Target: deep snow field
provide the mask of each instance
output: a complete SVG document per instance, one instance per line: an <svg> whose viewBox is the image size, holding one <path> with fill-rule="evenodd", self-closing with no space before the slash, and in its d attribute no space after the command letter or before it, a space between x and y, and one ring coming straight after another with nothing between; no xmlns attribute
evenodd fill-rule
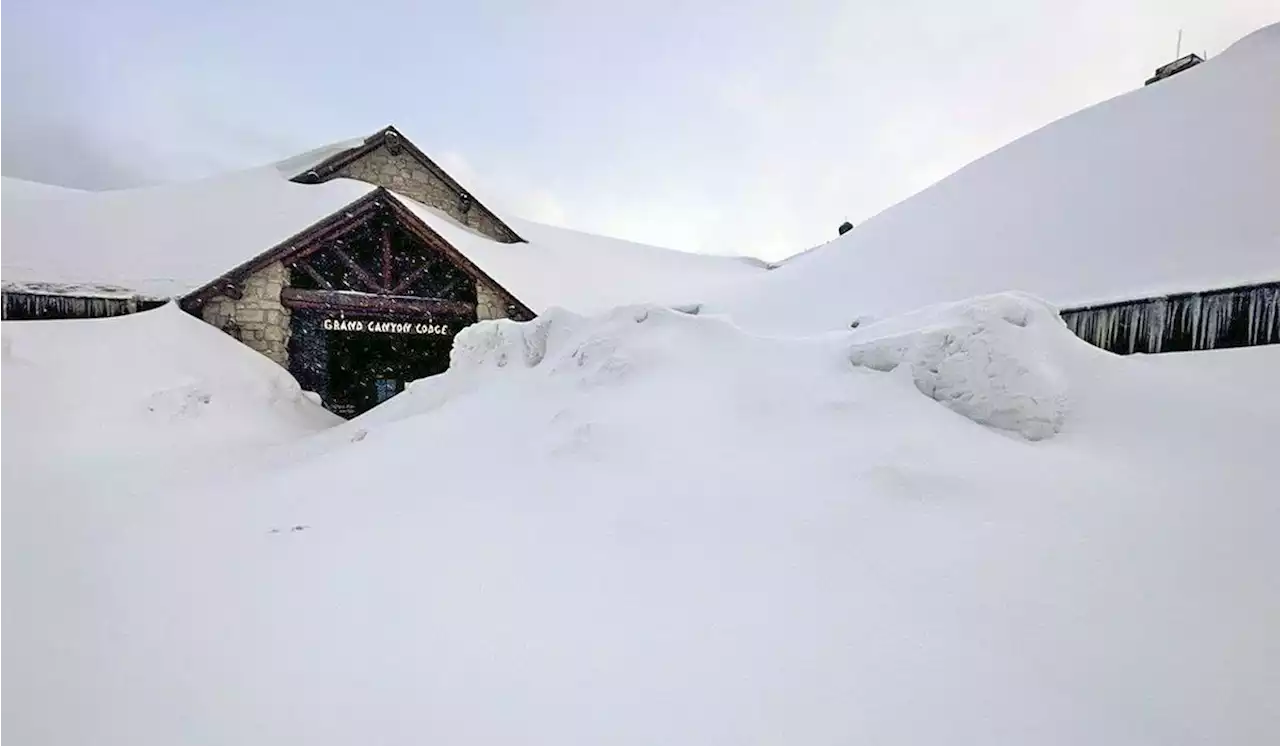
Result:
<svg viewBox="0 0 1280 746"><path fill-rule="evenodd" d="M16 744L155 746L207 744L675 745L814 744L1259 745L1280 744L1280 468L1280 346L1119 358L1079 341L1059 319L1061 306L1280 279L1280 25L1272 25L1178 76L1097 105L1011 143L835 240L773 268L738 259L698 257L519 222L531 244L496 244L439 228L540 313L537 321L477 323L456 338L451 367L349 423L322 411L284 370L172 305L121 319L3 323L3 735ZM373 188L349 183L290 185L293 162L171 187L89 196L4 181L5 283L104 284L181 294ZM226 225L210 204L272 205L253 220Z"/></svg>
<svg viewBox="0 0 1280 746"><path fill-rule="evenodd" d="M5 733L19 743L452 743L812 743L1263 744L1280 740L1277 560L1274 439L1280 418L1280 347L1119 358L1085 345L1035 298L1008 294L934 308L849 331L809 337L761 338L719 318L635 305L590 318L553 310L531 323L484 322L459 337L451 369L347 424L316 408L278 368L171 306L120 319L3 326Z"/></svg>

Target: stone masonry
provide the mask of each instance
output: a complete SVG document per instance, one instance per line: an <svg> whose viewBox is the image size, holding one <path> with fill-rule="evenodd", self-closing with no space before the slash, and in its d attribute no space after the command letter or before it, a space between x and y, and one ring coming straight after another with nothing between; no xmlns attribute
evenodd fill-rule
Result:
<svg viewBox="0 0 1280 746"><path fill-rule="evenodd" d="M508 314L503 302L496 292L483 283L477 281L476 286L477 305L476 310L478 321L507 318Z"/></svg>
<svg viewBox="0 0 1280 746"><path fill-rule="evenodd" d="M465 208L461 198L448 184L430 171L405 150L393 155L384 144L348 164L337 172L337 176L355 179L392 190L444 212L460 222L497 241L511 242L516 239L493 215L473 201Z"/></svg>
<svg viewBox="0 0 1280 746"><path fill-rule="evenodd" d="M202 316L204 321L231 334L248 346L284 367L288 368L288 342L291 330L291 311L280 303L281 290L287 285L288 271L281 263L277 262L249 276L245 282L243 296L238 300L220 295L212 298L203 305Z"/></svg>

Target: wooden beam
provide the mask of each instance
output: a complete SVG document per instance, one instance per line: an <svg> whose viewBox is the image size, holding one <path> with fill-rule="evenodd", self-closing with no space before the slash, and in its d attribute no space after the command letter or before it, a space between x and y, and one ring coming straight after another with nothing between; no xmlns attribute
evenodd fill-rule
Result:
<svg viewBox="0 0 1280 746"><path fill-rule="evenodd" d="M384 293L388 290L381 286L377 280L363 268L352 258L338 246L334 245L328 249L334 254L355 273L360 280L370 289L378 293Z"/></svg>
<svg viewBox="0 0 1280 746"><path fill-rule="evenodd" d="M239 280L279 260L290 267L296 260L324 247L323 240L355 229L363 224L362 218L372 211L383 209L390 197L385 189L377 188L326 218L283 241L261 254L241 264L185 296L183 300L196 309L211 297L220 293L221 283Z"/></svg>
<svg viewBox="0 0 1280 746"><path fill-rule="evenodd" d="M381 285L384 290L390 291L392 276L392 262L391 233L389 225L384 225L382 230L381 243L382 252L381 255Z"/></svg>
<svg viewBox="0 0 1280 746"><path fill-rule="evenodd" d="M424 274L429 271L430 265L430 260L418 267L402 278L398 284L390 290L390 295L399 295L405 291Z"/></svg>
<svg viewBox="0 0 1280 746"><path fill-rule="evenodd" d="M376 210L381 206L376 202L370 202L353 211L350 217L343 216L341 220L334 221L333 225L324 228L305 240L296 244L302 247L288 256L285 261L287 267L293 263L327 247L329 241L335 241L364 226L364 219L371 212Z"/></svg>
<svg viewBox="0 0 1280 746"><path fill-rule="evenodd" d="M439 315L458 317L474 318L475 308L472 304L442 299L356 293L328 290L308 290L296 288L284 288L281 293L281 305L292 308L385 315L407 316L418 318Z"/></svg>
<svg viewBox="0 0 1280 746"><path fill-rule="evenodd" d="M332 290L334 289L331 283L325 278L308 263L304 260L300 260L293 265L301 269L325 289Z"/></svg>
<svg viewBox="0 0 1280 746"><path fill-rule="evenodd" d="M493 279L396 199L389 196L387 203L403 227L427 246L441 253L451 262L474 280L482 282L496 289L507 305L514 306L518 312L512 317L521 320L536 318L536 314L522 302L511 294L499 283Z"/></svg>

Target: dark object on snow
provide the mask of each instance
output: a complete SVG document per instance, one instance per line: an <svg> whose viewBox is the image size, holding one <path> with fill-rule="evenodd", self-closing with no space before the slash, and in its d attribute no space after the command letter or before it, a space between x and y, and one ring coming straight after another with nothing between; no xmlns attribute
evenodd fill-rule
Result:
<svg viewBox="0 0 1280 746"><path fill-rule="evenodd" d="M1157 69L1152 77L1145 81L1144 85L1149 85L1164 79L1204 62L1203 58L1193 53L1182 57Z"/></svg>
<svg viewBox="0 0 1280 746"><path fill-rule="evenodd" d="M849 231L852 230L853 226L850 222L846 221L840 225L838 231L839 235L843 235Z"/></svg>

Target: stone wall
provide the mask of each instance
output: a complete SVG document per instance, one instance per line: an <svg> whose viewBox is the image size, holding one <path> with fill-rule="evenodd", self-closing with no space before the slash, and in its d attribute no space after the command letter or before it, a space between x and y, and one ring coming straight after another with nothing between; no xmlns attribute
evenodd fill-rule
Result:
<svg viewBox="0 0 1280 746"><path fill-rule="evenodd" d="M445 212L456 220L497 241L512 242L517 238L507 230L486 210L473 202L466 209L459 195L446 183L421 164L404 149L394 156L384 144L337 171L337 176L350 178L386 188Z"/></svg>
<svg viewBox="0 0 1280 746"><path fill-rule="evenodd" d="M203 305L201 314L204 321L231 334L244 343L284 367L288 368L288 342L291 330L291 311L280 303L281 290L288 284L288 271L281 263L277 262L247 277L242 296L239 300L220 295L212 298Z"/></svg>
<svg viewBox="0 0 1280 746"><path fill-rule="evenodd" d="M477 308L476 307L478 321L506 318L508 317L504 302L496 292L483 283L477 281L476 286Z"/></svg>

